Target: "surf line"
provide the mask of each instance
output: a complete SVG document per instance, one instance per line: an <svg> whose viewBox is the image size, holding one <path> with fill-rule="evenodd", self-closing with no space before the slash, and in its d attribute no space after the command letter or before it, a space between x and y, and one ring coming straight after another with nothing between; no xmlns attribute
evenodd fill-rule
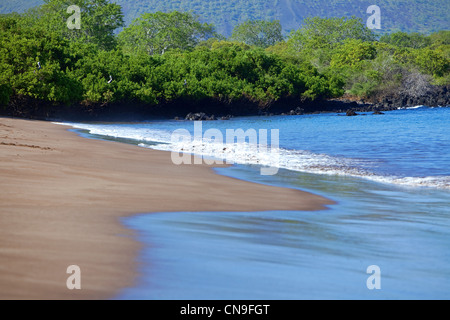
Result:
<svg viewBox="0 0 450 320"><path fill-rule="evenodd" d="M196 154L200 157L195 157L193 162L188 151L183 149L171 152L171 157L172 161L175 165L186 164L202 164L203 162L209 165L218 164L224 164L223 158L226 158L226 164L234 164L235 162L227 150L233 150L236 145L248 145L248 148L252 150L254 156L266 160L264 164L257 162L263 165L260 169L261 175L273 175L277 174L279 167L279 129L270 129L270 145L268 139L268 129L257 129L250 128L245 131L241 128L237 129L225 129L225 139L221 130L214 128L210 128L204 132L202 128L202 121L194 121L194 133L193 137L187 129L182 128L174 130L171 135L171 141L172 145L178 145L191 146L192 150L192 154ZM202 156L202 151L206 144L210 144L214 156L211 158ZM200 153L195 152L200 149ZM231 154L236 153L232 151Z"/></svg>

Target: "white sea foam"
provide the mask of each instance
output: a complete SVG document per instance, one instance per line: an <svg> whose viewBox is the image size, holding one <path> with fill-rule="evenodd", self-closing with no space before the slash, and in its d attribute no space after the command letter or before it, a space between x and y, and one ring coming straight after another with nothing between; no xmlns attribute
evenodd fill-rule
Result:
<svg viewBox="0 0 450 320"><path fill-rule="evenodd" d="M419 106L407 107L405 109L411 110L414 109L425 108L428 106L421 105L417 105Z"/></svg>
<svg viewBox="0 0 450 320"><path fill-rule="evenodd" d="M365 161L361 160L339 157L335 157L324 154L313 153L308 151L294 150L289 150L281 148L273 149L269 147L265 150L258 149L258 147L247 143L243 144L215 144L214 142L196 141L189 143L169 144L152 146L143 144L140 146L161 150L176 152L190 153L207 157L211 157L226 161L230 163L269 166L276 166L280 168L301 172L345 176L351 176L364 178L383 183L390 183L399 185L419 187L432 187L444 189L450 189L450 176L417 177L400 177L389 175L378 175L365 169L364 168Z"/></svg>
<svg viewBox="0 0 450 320"><path fill-rule="evenodd" d="M171 131L153 130L145 128L139 128L116 125L82 124L84 123L61 123L55 122L55 124L70 126L76 129L85 130L94 135L105 136L116 138L120 138L131 139L139 141L158 142L163 143L170 142L171 136Z"/></svg>
<svg viewBox="0 0 450 320"><path fill-rule="evenodd" d="M139 146L160 150L192 154L211 159L212 158L231 164L243 164L273 167L308 173L360 177L383 183L417 187L430 187L444 189L450 189L450 176L404 177L389 175L380 175L365 169L369 165L370 161L320 154L302 150L292 150L280 148L272 148L268 146L254 145L247 143L229 143L200 139L172 139L172 133L168 131L126 126L83 124L66 124L78 129L88 130L92 134L120 138L134 139L141 142Z"/></svg>

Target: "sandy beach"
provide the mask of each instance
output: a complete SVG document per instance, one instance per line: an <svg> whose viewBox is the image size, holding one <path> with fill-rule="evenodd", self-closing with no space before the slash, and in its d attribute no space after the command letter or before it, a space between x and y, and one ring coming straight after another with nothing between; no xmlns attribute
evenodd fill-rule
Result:
<svg viewBox="0 0 450 320"><path fill-rule="evenodd" d="M173 165L169 152L157 151L120 143L83 138L66 127L47 122L0 118L0 299L111 299L122 288L133 285L136 278L136 259L140 246L134 239L133 232L122 226L119 219L136 213L182 211L255 211L278 210L322 210L333 201L299 190L274 187L252 183L218 175L208 165ZM67 267L74 264L81 268L81 290L70 290L66 287Z"/></svg>

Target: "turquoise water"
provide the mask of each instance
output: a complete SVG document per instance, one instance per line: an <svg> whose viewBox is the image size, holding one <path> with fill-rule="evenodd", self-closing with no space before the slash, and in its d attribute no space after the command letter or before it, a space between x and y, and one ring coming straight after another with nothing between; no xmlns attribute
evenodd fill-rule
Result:
<svg viewBox="0 0 450 320"><path fill-rule="evenodd" d="M450 108L424 108L355 117L342 117L335 114L236 118L229 121L202 122L202 132L215 127L225 134L226 129L279 129L279 148L277 152L278 173L274 175L261 175L258 164L265 160L252 153L246 142L227 144L228 155L236 164L228 168L217 169L218 173L256 182L301 189L325 196L338 202L327 210L312 212L183 212L142 214L122 220L125 225L136 230L139 238L145 245L138 259L141 275L135 287L124 289L116 299L450 299L450 131ZM185 141L181 144L170 140L171 131L182 128L194 133L193 123L182 121L156 121L147 123L73 124L76 128L85 129L96 135L130 139L143 147L190 152L211 156L213 142ZM378 265L380 289L369 290L366 283L368 277L367 266Z"/></svg>

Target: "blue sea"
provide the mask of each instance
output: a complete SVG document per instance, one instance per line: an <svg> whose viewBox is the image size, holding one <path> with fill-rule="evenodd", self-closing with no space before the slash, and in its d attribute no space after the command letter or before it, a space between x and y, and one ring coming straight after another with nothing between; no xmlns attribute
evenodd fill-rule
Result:
<svg viewBox="0 0 450 320"><path fill-rule="evenodd" d="M94 138L110 139L155 149L172 151L176 154L193 153L210 160L225 160L234 165L215 169L217 173L259 183L300 189L324 196L337 202L326 210L310 212L304 211L226 212L205 212L142 213L122 220L123 224L136 231L137 239L144 244L138 259L140 275L135 286L123 289L116 299L262 299L266 300L335 299L450 299L450 108L419 107L390 111L382 115L363 113L355 117L348 117L333 113L295 116L243 117L199 123L171 120L130 123L67 123ZM228 130L238 130L257 134L257 146L252 138L219 143L218 136L226 137ZM275 169L272 174L262 174L262 167Z"/></svg>

